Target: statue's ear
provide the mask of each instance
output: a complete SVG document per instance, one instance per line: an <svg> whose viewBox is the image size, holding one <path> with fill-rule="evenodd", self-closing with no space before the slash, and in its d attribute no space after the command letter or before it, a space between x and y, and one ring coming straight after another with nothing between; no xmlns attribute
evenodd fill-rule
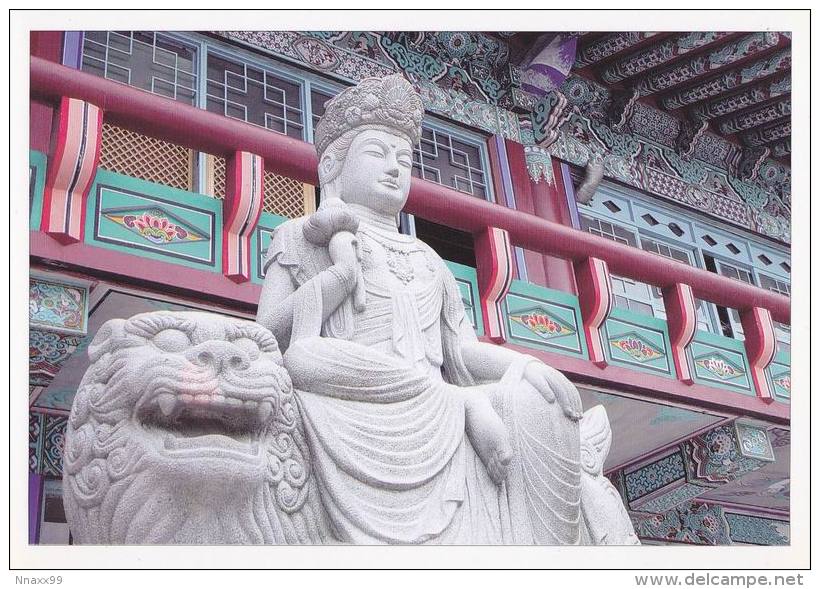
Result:
<svg viewBox="0 0 820 589"><path fill-rule="evenodd" d="M116 318L108 321L102 325L95 335L88 349L89 357L92 363L96 362L102 355L112 350L117 341L125 336L124 327L128 320Z"/></svg>

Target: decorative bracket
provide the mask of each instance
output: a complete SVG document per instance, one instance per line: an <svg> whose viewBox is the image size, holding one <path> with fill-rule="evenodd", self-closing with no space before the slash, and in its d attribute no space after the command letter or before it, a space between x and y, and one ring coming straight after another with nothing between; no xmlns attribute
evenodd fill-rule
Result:
<svg viewBox="0 0 820 589"><path fill-rule="evenodd" d="M609 315L613 305L610 275L606 261L597 258L591 257L575 264L575 273L584 328L584 332L591 361L599 367L605 367L607 363L601 332L601 328Z"/></svg>
<svg viewBox="0 0 820 589"><path fill-rule="evenodd" d="M687 284L677 283L672 286L663 289L663 296L671 345L671 350L677 374L679 380L690 385L694 383L686 355L686 349L693 339L697 325L696 304L691 287Z"/></svg>
<svg viewBox="0 0 820 589"><path fill-rule="evenodd" d="M74 98L62 97L56 117L57 129L53 155L48 163L48 170L44 192L41 230L63 244L82 242L84 237L86 202L99 160L103 117L103 110L96 105Z"/></svg>
<svg viewBox="0 0 820 589"><path fill-rule="evenodd" d="M709 124L708 120L691 120L687 119L682 122L679 133L676 139L676 146L682 158L689 159L693 156L696 143L699 138L708 128Z"/></svg>
<svg viewBox="0 0 820 589"><path fill-rule="evenodd" d="M741 322L744 332L744 342L751 370L757 396L767 403L771 403L774 399L766 377L765 370L773 360L776 350L776 334L770 312L766 308L756 307L740 312Z"/></svg>
<svg viewBox="0 0 820 589"><path fill-rule="evenodd" d="M609 113L610 125L612 129L618 132L624 132L628 130L629 122L634 112L635 106L640 95L638 89L632 89L631 91L615 93L609 107Z"/></svg>
<svg viewBox="0 0 820 589"><path fill-rule="evenodd" d="M495 343L505 343L507 338L502 309L502 301L509 291L513 275L512 258L512 250L508 231L493 227L488 227L474 235L480 303L482 308L485 334Z"/></svg>
<svg viewBox="0 0 820 589"><path fill-rule="evenodd" d="M558 137L559 126L570 116L571 111L567 109L568 100L559 90L553 90L536 103L531 116L535 141L542 147L549 147Z"/></svg>
<svg viewBox="0 0 820 589"><path fill-rule="evenodd" d="M225 199L223 203L224 218L222 239L223 245L222 258L223 274L238 283L250 281L251 264L250 237L258 222L261 212L263 196L264 162L262 157L248 152L236 151L227 163L226 174Z"/></svg>
<svg viewBox="0 0 820 589"><path fill-rule="evenodd" d="M757 148L746 148L742 150L740 160L738 166L738 175L742 180L752 181L756 179L758 175L761 166L765 160L770 155L771 151L768 147L759 147Z"/></svg>

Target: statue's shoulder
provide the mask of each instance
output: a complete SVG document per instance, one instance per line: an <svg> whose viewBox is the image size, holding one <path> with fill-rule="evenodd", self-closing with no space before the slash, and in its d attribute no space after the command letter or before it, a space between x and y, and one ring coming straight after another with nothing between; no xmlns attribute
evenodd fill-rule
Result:
<svg viewBox="0 0 820 589"><path fill-rule="evenodd" d="M286 221L274 229L265 257L264 268L266 273L271 264L276 263L289 271L299 285L328 266L330 262L326 248L311 243L305 238L303 229L308 217L301 217Z"/></svg>

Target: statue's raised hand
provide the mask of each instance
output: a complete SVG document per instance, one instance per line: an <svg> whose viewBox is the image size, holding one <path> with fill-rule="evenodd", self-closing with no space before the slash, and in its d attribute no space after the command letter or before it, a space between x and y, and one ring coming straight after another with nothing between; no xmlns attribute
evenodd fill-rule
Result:
<svg viewBox="0 0 820 589"><path fill-rule="evenodd" d="M331 198L324 202L318 211L312 214L303 226L303 234L308 241L317 245L326 246L332 262L343 272L352 292L354 308L360 312L365 308L366 298L361 268L361 253L358 240L355 235L358 229L358 218L348 210L344 202L336 198Z"/></svg>
<svg viewBox="0 0 820 589"><path fill-rule="evenodd" d="M579 420L582 416L582 403L577 388L561 373L555 369L541 362L530 362L525 369L524 377L543 397L548 403L558 402L566 416L574 421Z"/></svg>

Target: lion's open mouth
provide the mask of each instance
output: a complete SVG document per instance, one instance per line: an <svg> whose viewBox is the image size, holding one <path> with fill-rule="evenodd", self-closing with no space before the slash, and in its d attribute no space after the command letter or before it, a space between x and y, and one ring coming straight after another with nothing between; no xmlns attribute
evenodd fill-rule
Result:
<svg viewBox="0 0 820 589"><path fill-rule="evenodd" d="M242 399L237 396L218 393L194 395L169 392L162 392L153 396L138 408L137 418L146 430L160 437L166 454L179 458L213 457L217 455L242 460L255 460L259 454L259 438L272 419L274 408L271 398Z"/></svg>

